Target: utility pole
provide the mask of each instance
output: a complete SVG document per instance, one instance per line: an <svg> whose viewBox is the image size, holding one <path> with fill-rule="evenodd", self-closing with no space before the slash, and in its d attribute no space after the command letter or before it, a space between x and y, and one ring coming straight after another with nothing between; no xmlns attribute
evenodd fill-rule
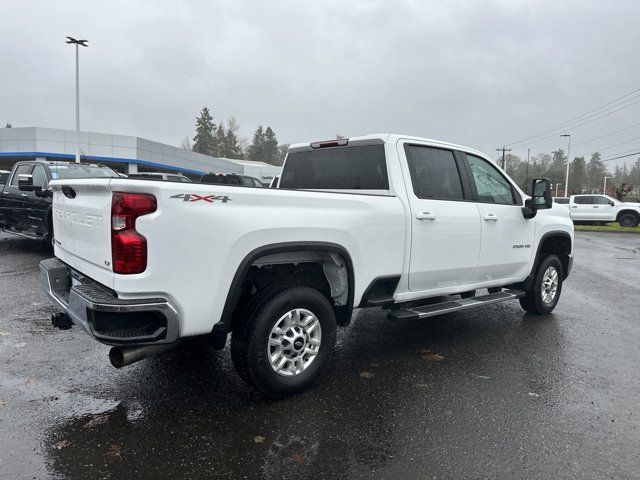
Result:
<svg viewBox="0 0 640 480"><path fill-rule="evenodd" d="M568 137L568 141L567 160L566 176L565 181L565 197L568 197L568 184L569 176L570 158L571 136L571 134L561 134L560 137Z"/></svg>
<svg viewBox="0 0 640 480"><path fill-rule="evenodd" d="M505 153L507 152L511 152L511 149L507 149L506 146L501 147L503 148L497 148L496 151L500 152L501 150L502 154L502 168L505 172L506 170L506 162Z"/></svg>
<svg viewBox="0 0 640 480"><path fill-rule="evenodd" d="M530 148L528 148L527 151L527 161L526 165L525 182L524 189L526 193L527 191L529 175L528 172L529 172L530 152Z"/></svg>
<svg viewBox="0 0 640 480"><path fill-rule="evenodd" d="M89 40L77 40L71 37L67 36L67 44L75 44L76 62L76 123L76 143L75 162L80 164L80 126L79 103L79 45L84 47L88 47L87 42Z"/></svg>
<svg viewBox="0 0 640 480"><path fill-rule="evenodd" d="M604 179L603 194L605 194L607 193L606 188L607 183L607 179L611 178L615 178L610 176L605 176Z"/></svg>

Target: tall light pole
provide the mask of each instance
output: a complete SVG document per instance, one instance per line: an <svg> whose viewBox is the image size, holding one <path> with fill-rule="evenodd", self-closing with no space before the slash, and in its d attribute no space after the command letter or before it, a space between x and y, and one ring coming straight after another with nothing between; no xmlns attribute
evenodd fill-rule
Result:
<svg viewBox="0 0 640 480"><path fill-rule="evenodd" d="M76 60L76 145L75 162L80 164L80 127L79 104L79 46L88 47L87 42L89 40L77 40L71 37L67 36L67 44L75 44Z"/></svg>
<svg viewBox="0 0 640 480"><path fill-rule="evenodd" d="M603 194L606 194L606 191L607 179L612 178L614 177L609 176L605 176L604 179Z"/></svg>
<svg viewBox="0 0 640 480"><path fill-rule="evenodd" d="M558 187L562 185L561 183L556 183L555 188L555 195L557 198L558 194Z"/></svg>
<svg viewBox="0 0 640 480"><path fill-rule="evenodd" d="M567 160L566 176L565 181L565 197L568 197L568 181L569 177L570 157L571 135L572 134L562 134L559 136L564 137L568 137L568 141Z"/></svg>

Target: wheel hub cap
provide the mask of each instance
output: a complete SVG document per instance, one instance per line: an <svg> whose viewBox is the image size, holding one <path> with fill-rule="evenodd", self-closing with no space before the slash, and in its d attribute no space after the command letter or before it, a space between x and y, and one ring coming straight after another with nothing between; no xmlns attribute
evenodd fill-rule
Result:
<svg viewBox="0 0 640 480"><path fill-rule="evenodd" d="M270 365L276 373L285 376L297 375L306 370L318 354L321 343L321 328L319 320L311 311L299 308L288 311L276 321L270 333L267 348L267 353Z"/></svg>
<svg viewBox="0 0 640 480"><path fill-rule="evenodd" d="M547 268L544 274L542 284L542 299L544 303L549 304L553 303L557 293L558 285L558 271L553 267L551 266Z"/></svg>

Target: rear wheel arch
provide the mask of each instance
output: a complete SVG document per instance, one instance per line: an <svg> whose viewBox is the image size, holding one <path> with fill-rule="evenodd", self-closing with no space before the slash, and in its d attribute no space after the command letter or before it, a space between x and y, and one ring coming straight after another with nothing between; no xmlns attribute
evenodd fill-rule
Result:
<svg viewBox="0 0 640 480"><path fill-rule="evenodd" d="M287 279L278 285L305 285L320 291L331 301L335 290L336 284L340 282L341 270L346 270L346 296L342 305L332 305L339 325L347 325L351 317L354 297L354 273L351 257L345 248L340 245L328 242L286 242L258 247L245 256L237 269L230 286L220 320L213 328L213 333L225 335L234 328L236 321L241 315L242 303L261 291L254 291L248 298L246 290L248 286L247 281L257 274L256 267L274 270L272 265L277 265L274 274L282 276L281 266L289 266L299 272L303 271L312 275L314 281L309 281L309 275L306 282L298 280L293 276L291 280ZM327 261L321 263L310 261L314 254ZM338 267L339 262L343 261L344 269ZM286 261L287 256L291 256L291 261ZM319 274L321 270L323 274L321 278ZM270 273L265 271L265 276Z"/></svg>
<svg viewBox="0 0 640 480"><path fill-rule="evenodd" d="M622 210L617 214L616 218L616 222L620 223L623 216L629 215L633 215L634 218L635 216L636 222L636 227L639 221L640 223L640 213L634 210L626 209L627 210Z"/></svg>

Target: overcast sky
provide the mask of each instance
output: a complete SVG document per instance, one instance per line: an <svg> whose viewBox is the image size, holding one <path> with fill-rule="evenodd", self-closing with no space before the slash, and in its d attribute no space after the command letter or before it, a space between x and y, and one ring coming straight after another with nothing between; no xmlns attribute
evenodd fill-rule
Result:
<svg viewBox="0 0 640 480"><path fill-rule="evenodd" d="M222 1L186 2L84 1L80 2L3 0L0 16L0 124L74 129L74 51L63 42L66 35L89 39L90 47L81 51L81 124L83 130L134 135L175 145L193 131L195 117L202 106L209 106L217 120L236 116L243 136L249 137L258 124L271 125L281 143L287 143L382 132L405 133L450 141L477 148L495 157L495 148L550 128L640 87L640 1L370 1ZM574 145L640 122L640 103L572 131ZM640 147L640 125L572 149L577 154L603 149L603 156ZM534 153L566 145L566 140L555 137L530 145ZM513 153L526 156L527 143Z"/></svg>

